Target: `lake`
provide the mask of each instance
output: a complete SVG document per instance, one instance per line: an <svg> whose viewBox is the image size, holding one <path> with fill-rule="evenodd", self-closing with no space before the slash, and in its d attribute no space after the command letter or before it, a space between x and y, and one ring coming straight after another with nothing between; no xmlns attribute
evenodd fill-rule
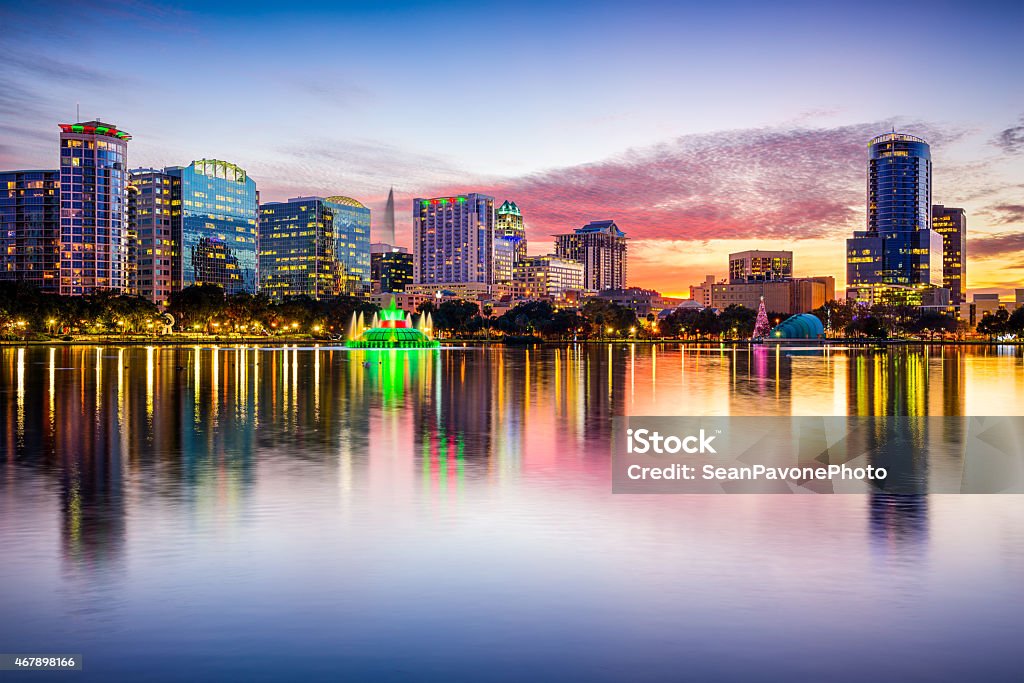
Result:
<svg viewBox="0 0 1024 683"><path fill-rule="evenodd" d="M334 347L42 346L0 347L0 652L83 654L83 673L20 673L23 680L353 680L524 681L798 680L1019 681L1024 663L1024 495L612 495L609 470L613 415L1024 415L1024 356L1020 347L895 347L888 350L735 348L620 343L522 349L458 347L433 351L353 352Z"/></svg>

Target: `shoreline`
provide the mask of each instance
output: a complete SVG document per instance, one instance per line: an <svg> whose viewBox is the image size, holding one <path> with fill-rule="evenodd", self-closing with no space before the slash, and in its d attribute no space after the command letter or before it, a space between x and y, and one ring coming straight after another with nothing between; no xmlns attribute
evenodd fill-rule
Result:
<svg viewBox="0 0 1024 683"><path fill-rule="evenodd" d="M876 347L881 346L1024 346L1024 339L1008 341L980 340L943 340L836 338L823 340L800 339L759 341L741 340L684 340L668 338L651 339L540 340L528 343L507 343L499 339L489 339L456 338L440 340L440 348L475 345L491 346L500 345L512 348L528 348L540 346L644 344L675 344L685 346L705 346L712 345L742 347L763 346L769 348L799 346L817 346L823 348L838 346ZM195 338L125 338L109 337L39 340L0 340L0 347L49 346L175 346L217 345L230 346L245 345L268 346L291 346L297 344L344 346L346 342L340 340L320 339L303 336L283 338L229 338L217 337Z"/></svg>

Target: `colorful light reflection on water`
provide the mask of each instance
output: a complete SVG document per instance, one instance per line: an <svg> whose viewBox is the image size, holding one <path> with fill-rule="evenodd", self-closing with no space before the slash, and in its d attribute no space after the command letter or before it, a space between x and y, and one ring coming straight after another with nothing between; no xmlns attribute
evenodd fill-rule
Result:
<svg viewBox="0 0 1024 683"><path fill-rule="evenodd" d="M198 670L215 680L363 680L696 679L800 680L827 672L829 680L1011 679L1021 668L1017 634L1024 595L1024 502L1014 496L895 499L878 496L611 496L609 476L610 416L624 414L1019 414L1024 406L1024 359L1016 348L926 348L890 351L746 349L615 344L553 348L353 352L331 347L33 347L0 349L0 545L0 641L5 651L82 652L87 665L82 680L179 680Z"/></svg>

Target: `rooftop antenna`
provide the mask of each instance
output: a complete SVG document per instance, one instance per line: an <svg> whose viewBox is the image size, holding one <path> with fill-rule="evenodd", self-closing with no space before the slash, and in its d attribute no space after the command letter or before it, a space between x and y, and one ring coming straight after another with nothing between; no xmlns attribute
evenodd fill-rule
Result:
<svg viewBox="0 0 1024 683"><path fill-rule="evenodd" d="M80 103L76 101L76 123L77 123L81 122L80 113Z"/></svg>

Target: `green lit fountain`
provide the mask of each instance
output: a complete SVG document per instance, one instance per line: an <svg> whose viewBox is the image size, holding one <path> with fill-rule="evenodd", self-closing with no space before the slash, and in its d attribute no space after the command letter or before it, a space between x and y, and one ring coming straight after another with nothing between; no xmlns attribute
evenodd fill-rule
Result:
<svg viewBox="0 0 1024 683"><path fill-rule="evenodd" d="M347 348L358 349L419 349L435 348L439 346L439 342L429 337L425 330L413 328L410 320L402 309L397 308L395 298L392 297L389 307L381 311L381 319L378 325L373 326L359 334L358 338L351 339L346 343Z"/></svg>

